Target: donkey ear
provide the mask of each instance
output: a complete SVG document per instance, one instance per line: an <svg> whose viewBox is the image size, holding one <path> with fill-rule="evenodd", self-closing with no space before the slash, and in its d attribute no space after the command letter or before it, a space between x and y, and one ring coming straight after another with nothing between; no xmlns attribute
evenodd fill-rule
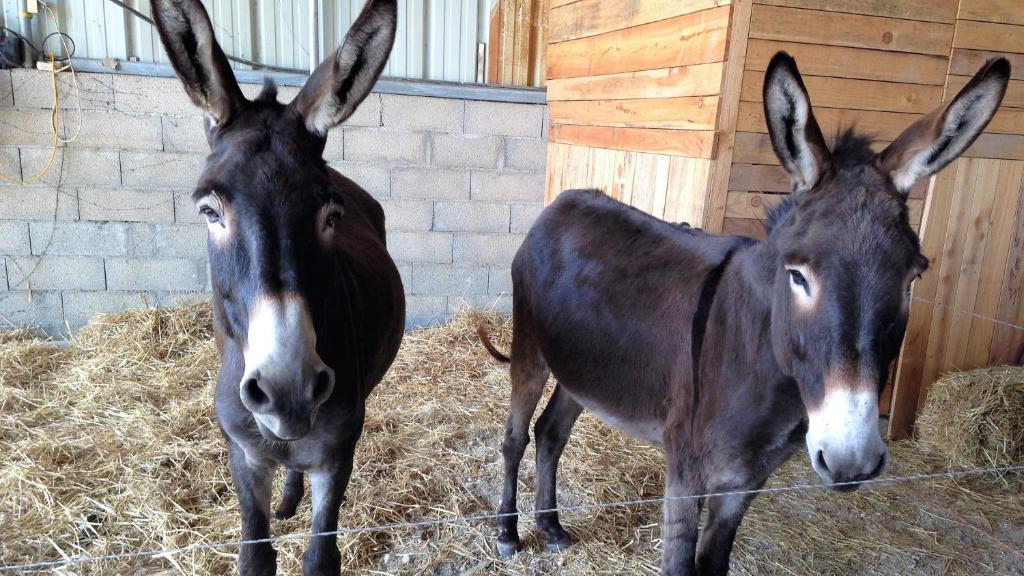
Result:
<svg viewBox="0 0 1024 576"><path fill-rule="evenodd" d="M949 104L933 111L910 126L879 155L879 164L883 172L888 173L899 192L907 194L919 180L937 172L965 151L982 132L996 112L1006 91L1010 75L1010 63L1004 58L989 60Z"/></svg>
<svg viewBox="0 0 1024 576"><path fill-rule="evenodd" d="M152 7L154 20L166 52L176 72L192 101L207 112L217 124L226 122L244 103L245 99L236 81L227 59L216 40L209 16L199 0L153 0Z"/></svg>
<svg viewBox="0 0 1024 576"><path fill-rule="evenodd" d="M763 89L765 116L773 148L783 167L790 175L794 184L794 192L809 191L832 166L831 155L812 112L810 100L794 59L786 52L778 52L768 64Z"/></svg>
<svg viewBox="0 0 1024 576"><path fill-rule="evenodd" d="M347 34L341 46L318 66L290 106L301 115L308 131L324 137L330 128L340 123L350 116L369 93L385 66L395 39L397 18L397 0L369 0Z"/></svg>

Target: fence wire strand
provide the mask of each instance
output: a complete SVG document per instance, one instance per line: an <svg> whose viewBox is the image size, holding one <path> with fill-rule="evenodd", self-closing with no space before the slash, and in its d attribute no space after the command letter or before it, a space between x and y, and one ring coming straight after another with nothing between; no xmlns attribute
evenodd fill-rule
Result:
<svg viewBox="0 0 1024 576"><path fill-rule="evenodd" d="M884 478L831 484L800 484L744 490L715 492L681 496L638 499L503 513L457 516L417 521L390 523L364 527L344 528L327 532L297 533L260 539L227 541L189 545L184 547L67 558L60 560L0 565L0 572L37 571L111 560L139 558L165 558L173 562L169 557L173 555L248 545L312 539L320 537L339 536L368 532L393 531L465 523L473 523L515 516L524 516L552 512L563 513L663 503L671 501L701 499L732 496L769 494L830 489L847 486L874 486L910 482L957 479L962 477L992 474L1024 473L1024 464L1011 466L991 467Z"/></svg>
<svg viewBox="0 0 1024 576"><path fill-rule="evenodd" d="M916 296L912 296L912 300L921 303L936 307L947 309L951 311L955 314L959 314L994 323L994 324L1014 329L1020 331L1024 331L1024 326L1001 320L962 309L946 304L929 300Z"/></svg>

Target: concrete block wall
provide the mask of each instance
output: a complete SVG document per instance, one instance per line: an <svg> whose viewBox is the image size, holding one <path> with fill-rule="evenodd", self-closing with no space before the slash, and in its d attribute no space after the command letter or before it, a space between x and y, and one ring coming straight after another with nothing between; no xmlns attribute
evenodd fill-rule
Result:
<svg viewBox="0 0 1024 576"><path fill-rule="evenodd" d="M79 326L96 313L207 298L210 290L205 228L188 197L209 153L200 116L175 79L109 74L79 74L80 99L65 73L59 82L61 125L71 143L58 149L50 170L36 184L16 185L0 182L0 329L33 324L55 334ZM324 156L332 166L364 187L380 201L387 215L390 250L399 267L406 287L410 324L424 324L443 319L461 306L492 307L507 313L511 305L509 268L512 256L543 204L547 122L545 106L372 93L352 118L331 133ZM50 156L51 79L49 73L27 70L0 71L0 172L15 178L27 178L43 169ZM297 92L297 88L281 87L280 99L288 102ZM255 96L261 86L242 85L246 95Z"/></svg>

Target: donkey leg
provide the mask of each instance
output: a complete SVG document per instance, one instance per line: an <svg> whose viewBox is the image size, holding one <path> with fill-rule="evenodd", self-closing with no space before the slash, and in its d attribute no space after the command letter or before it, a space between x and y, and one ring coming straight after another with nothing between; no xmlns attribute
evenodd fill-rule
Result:
<svg viewBox="0 0 1024 576"><path fill-rule="evenodd" d="M693 576L695 572L695 554L701 505L700 499L688 497L702 492L703 484L696 478L697 462L695 458L686 458L684 450L671 437L666 443L667 472L666 477L666 500L663 507L662 536L663 544L661 571L664 576Z"/></svg>
<svg viewBox="0 0 1024 576"><path fill-rule="evenodd" d="M228 440L229 466L234 482L242 520L242 540L259 540L269 538L269 515L274 464L267 462L256 462L249 460L239 445ZM245 544L241 546L238 568L241 575L271 576L276 574L276 552L269 542L254 544Z"/></svg>
<svg viewBox="0 0 1024 576"><path fill-rule="evenodd" d="M309 471L311 488L313 515L312 520L312 530L314 534L335 532L338 528L339 511L351 475L356 442L352 441L345 449L334 470ZM337 534L314 536L303 556L303 576L337 576L340 571L341 557L337 545Z"/></svg>
<svg viewBox="0 0 1024 576"><path fill-rule="evenodd" d="M518 520L516 504L519 466L529 440L529 424L540 398L549 375L549 370L529 331L526 321L521 319L521 314L515 316L515 330L512 348L512 361L510 373L512 387L510 413L502 446L505 467L503 493L499 514L510 514L499 518L499 530L497 548L500 555L507 558L515 554L519 547Z"/></svg>
<svg viewBox="0 0 1024 576"><path fill-rule="evenodd" d="M702 576L725 576L729 569L729 560L737 530L744 514L754 498L753 494L736 494L709 498L707 523L699 539L697 558L698 574ZM709 492L724 492L742 489L732 486L716 486L712 485Z"/></svg>
<svg viewBox="0 0 1024 576"><path fill-rule="evenodd" d="M563 390L562 386L556 386L554 393L537 422L534 429L536 441L537 481L536 506L537 510L550 510L556 508L556 485L557 469L560 457L569 438L573 427L582 410L582 406ZM547 535L547 547L549 551L560 551L572 543L572 537L561 526L557 512L539 512L537 516L537 524Z"/></svg>
<svg viewBox="0 0 1024 576"><path fill-rule="evenodd" d="M281 501L275 511L275 518L282 519L290 518L294 516L301 501L304 493L303 472L294 470L288 470L283 490Z"/></svg>

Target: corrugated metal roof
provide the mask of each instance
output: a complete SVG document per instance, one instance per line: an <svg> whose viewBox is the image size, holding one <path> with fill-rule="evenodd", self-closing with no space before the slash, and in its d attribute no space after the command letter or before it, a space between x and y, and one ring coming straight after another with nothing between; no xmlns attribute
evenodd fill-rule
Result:
<svg viewBox="0 0 1024 576"><path fill-rule="evenodd" d="M227 53L264 64L308 70L310 33L309 12L311 1L319 1L318 52L321 56L337 47L366 0L203 0L214 24L218 40ZM398 36L384 75L391 77L471 82L475 81L477 43L485 40L490 0L399 0ZM51 5L60 22L60 28L75 40L77 57L131 59L149 63L167 63L155 29L108 0L52 0ZM2 0L4 25L18 31L18 0ZM37 43L57 28L47 14L35 16L35 39ZM128 5L150 15L150 0L125 0ZM55 36L47 44L47 49L61 50Z"/></svg>

